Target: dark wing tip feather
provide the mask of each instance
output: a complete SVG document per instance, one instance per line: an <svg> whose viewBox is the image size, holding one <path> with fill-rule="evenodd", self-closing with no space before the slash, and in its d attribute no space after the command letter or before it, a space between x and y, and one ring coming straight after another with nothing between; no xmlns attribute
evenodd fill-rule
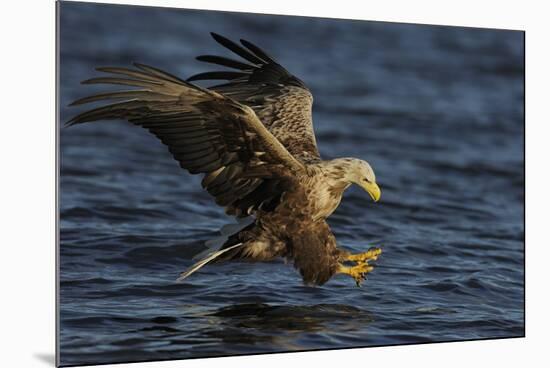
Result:
<svg viewBox="0 0 550 368"><path fill-rule="evenodd" d="M133 66L144 71L145 71L149 72L153 70L158 72L162 72L164 74L168 74L168 73L161 71L161 70L143 63L133 61L132 64Z"/></svg>
<svg viewBox="0 0 550 368"><path fill-rule="evenodd" d="M241 44L249 50L251 51L257 56L269 63L277 64L277 62L264 51L260 48L252 43L246 40L242 39L240 39Z"/></svg>
<svg viewBox="0 0 550 368"><path fill-rule="evenodd" d="M223 71L214 71L212 72L206 72L197 74L192 76L187 79L187 82L202 80L234 80L238 78L244 77L249 74L241 72Z"/></svg>
<svg viewBox="0 0 550 368"><path fill-rule="evenodd" d="M174 75L164 71L152 66L137 62L133 62L132 65L144 72L150 75L173 83L180 84L185 84L185 81L178 77Z"/></svg>
<svg viewBox="0 0 550 368"><path fill-rule="evenodd" d="M64 122L63 125L64 128L68 128L74 125L75 125L74 118L71 118L71 119Z"/></svg>
<svg viewBox="0 0 550 368"><path fill-rule="evenodd" d="M201 55L196 57L196 60L203 62L219 65L240 70L246 71L250 71L258 68L256 65L248 64L238 61L224 57L212 55Z"/></svg>
<svg viewBox="0 0 550 368"><path fill-rule="evenodd" d="M221 44L223 44L224 40L229 40L223 36L222 36L219 34L214 32L210 32L211 37L217 42Z"/></svg>
<svg viewBox="0 0 550 368"><path fill-rule="evenodd" d="M258 65L266 64L267 62L256 55L252 52L244 48L231 40L220 35L215 33L211 33L211 34L215 41L253 64Z"/></svg>

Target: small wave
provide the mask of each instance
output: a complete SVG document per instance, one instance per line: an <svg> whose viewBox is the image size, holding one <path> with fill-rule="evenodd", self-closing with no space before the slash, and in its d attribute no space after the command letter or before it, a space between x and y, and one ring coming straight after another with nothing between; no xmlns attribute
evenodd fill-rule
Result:
<svg viewBox="0 0 550 368"><path fill-rule="evenodd" d="M60 282L60 286L62 287L66 286L67 287L75 287L84 286L89 287L95 285L105 285L110 284L113 282L112 281L104 278L98 277L94 278L85 279L67 280L61 280Z"/></svg>
<svg viewBox="0 0 550 368"><path fill-rule="evenodd" d="M73 167L71 168L64 167L62 166L60 170L60 175L64 177L68 176L85 177L91 177L100 175L103 174L95 170L85 169Z"/></svg>
<svg viewBox="0 0 550 368"><path fill-rule="evenodd" d="M423 307L419 307L414 311L420 313L425 314L448 314L457 313L456 311L450 308L434 306L427 306Z"/></svg>
<svg viewBox="0 0 550 368"><path fill-rule="evenodd" d="M94 327L101 325L111 325L115 324L124 325L134 325L138 324L143 323L143 319L137 318L126 317L116 316L85 316L87 317L75 318L65 318L61 320L64 326L72 327L76 327L80 328L89 326Z"/></svg>
<svg viewBox="0 0 550 368"><path fill-rule="evenodd" d="M96 258L97 261L106 264L125 264L137 267L148 267L156 269L166 267L166 265L184 265L186 260L191 260L193 256L204 250L204 240L188 243L179 243L167 245L149 246L136 246L116 256L104 257L100 256Z"/></svg>
<svg viewBox="0 0 550 368"><path fill-rule="evenodd" d="M60 214L64 220L78 219L97 218L112 221L144 221L144 219L167 218L173 218L173 215L167 212L161 210L149 208L137 208L113 206L101 206L97 205L90 207L73 207L62 210Z"/></svg>
<svg viewBox="0 0 550 368"><path fill-rule="evenodd" d="M124 287L113 288L109 289L97 289L88 291L87 296L91 298L103 299L132 297L133 298L168 297L178 297L183 293L199 289L199 287L192 284L174 284L157 285L141 284Z"/></svg>
<svg viewBox="0 0 550 368"><path fill-rule="evenodd" d="M461 285L455 282L449 281L436 281L438 282L433 282L425 284L419 285L422 287L433 291L440 292L446 292L453 291L460 288L462 286Z"/></svg>
<svg viewBox="0 0 550 368"><path fill-rule="evenodd" d="M178 319L172 316L159 316L151 319L152 324L153 323L160 324L165 324L174 323L178 322Z"/></svg>

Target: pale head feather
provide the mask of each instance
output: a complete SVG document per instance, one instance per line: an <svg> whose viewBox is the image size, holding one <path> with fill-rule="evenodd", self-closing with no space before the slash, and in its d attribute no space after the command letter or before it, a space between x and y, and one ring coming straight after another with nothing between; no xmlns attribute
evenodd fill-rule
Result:
<svg viewBox="0 0 550 368"><path fill-rule="evenodd" d="M341 158L330 161L331 167L335 169L335 174L340 177L337 179L343 180L350 184L356 184L361 186L364 181L366 180L372 183L376 183L376 177L374 171L368 162L355 158Z"/></svg>

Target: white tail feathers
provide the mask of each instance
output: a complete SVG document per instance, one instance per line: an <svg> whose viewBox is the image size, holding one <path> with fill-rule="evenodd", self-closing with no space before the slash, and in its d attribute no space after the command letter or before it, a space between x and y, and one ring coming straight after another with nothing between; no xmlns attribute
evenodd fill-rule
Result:
<svg viewBox="0 0 550 368"><path fill-rule="evenodd" d="M224 225L220 230L221 235L215 238L209 240L205 242L207 249L193 256L193 259L201 259L221 248L226 242L230 236L235 234L239 232L246 227L254 222L256 220L252 217L247 217L245 218L237 218L237 223L229 224Z"/></svg>
<svg viewBox="0 0 550 368"><path fill-rule="evenodd" d="M214 259L223 254L233 249L243 245L243 243L238 243L227 248L210 253L207 257L201 260L190 267L184 272L180 274L180 275L176 282L180 282L195 272Z"/></svg>

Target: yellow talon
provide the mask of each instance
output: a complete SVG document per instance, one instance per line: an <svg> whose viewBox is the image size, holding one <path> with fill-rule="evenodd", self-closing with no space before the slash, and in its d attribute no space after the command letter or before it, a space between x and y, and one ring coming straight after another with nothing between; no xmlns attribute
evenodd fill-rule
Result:
<svg viewBox="0 0 550 368"><path fill-rule="evenodd" d="M366 252L357 254L347 254L341 258L341 262L354 262L357 264L354 266L346 266L341 263L339 266L338 273L341 273L349 275L355 279L357 286L361 286L361 282L366 279L366 274L372 271L374 267L367 263L372 260L377 260L378 256L382 253L382 249L373 247Z"/></svg>
<svg viewBox="0 0 550 368"><path fill-rule="evenodd" d="M356 265L351 267L340 264L338 271L338 273L341 273L349 275L355 279L357 287L361 287L361 282L366 278L367 273L372 271L374 267L369 265L366 263L360 263Z"/></svg>
<svg viewBox="0 0 550 368"><path fill-rule="evenodd" d="M380 248L373 248L375 247L371 248L366 252L357 254L351 254L347 256L345 260L347 261L351 261L360 263L364 263L371 260L377 260L378 256L383 252Z"/></svg>

